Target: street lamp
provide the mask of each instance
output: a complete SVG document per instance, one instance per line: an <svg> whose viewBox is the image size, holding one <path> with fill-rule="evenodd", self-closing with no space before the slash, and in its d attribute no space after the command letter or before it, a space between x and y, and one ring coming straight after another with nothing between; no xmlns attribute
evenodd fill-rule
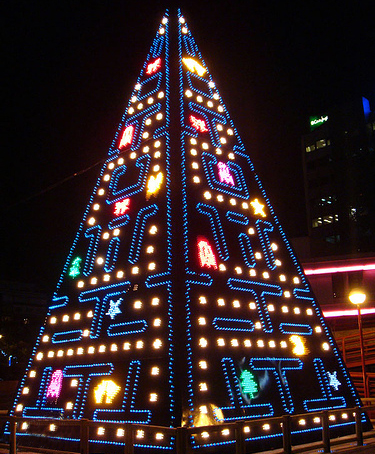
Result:
<svg viewBox="0 0 375 454"><path fill-rule="evenodd" d="M364 397L367 398L366 374L365 358L364 353L363 333L362 324L362 319L361 314L360 305L364 303L366 299L366 295L361 289L355 289L350 292L349 297L350 303L357 305L358 317L358 324L360 344L361 361L362 367L362 371L364 391Z"/></svg>

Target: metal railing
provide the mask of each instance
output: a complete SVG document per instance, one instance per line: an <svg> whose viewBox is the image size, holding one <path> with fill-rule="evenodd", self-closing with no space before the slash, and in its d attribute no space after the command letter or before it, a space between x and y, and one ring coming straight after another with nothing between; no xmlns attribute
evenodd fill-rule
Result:
<svg viewBox="0 0 375 454"><path fill-rule="evenodd" d="M304 453L310 450L322 449L324 453L331 453L331 447L354 441L357 446L363 446L364 439L375 438L375 431L364 432L362 426L362 414L375 410L375 405L368 406L333 410L308 413L310 417L319 418L322 436L321 440L307 445L292 444L292 424L307 415L286 415L277 417L209 426L172 428L139 424L123 424L124 446L124 454L134 454L134 447L137 431L142 431L150 433L160 433L174 438L174 454L189 454L192 450L191 441L192 437L201 437L203 433L211 434L225 430L231 431L235 436L233 440L236 454L246 454L247 434L254 427L262 428L266 424L277 424L281 428L282 442L282 448L272 452L285 454ZM77 420L36 418L29 418L0 415L0 422L9 423L9 443L5 446L9 447L9 454L17 454L17 428L24 424L32 423L34 425L44 426L53 425L57 427L62 426L71 426L79 429L79 454L89 454L90 436L90 428L114 428L114 423L89 420L85 419ZM343 437L331 438L330 431L330 422L340 415L343 411L354 416L355 420L355 434ZM62 452L69 453L66 451L31 447L27 448L36 452Z"/></svg>
<svg viewBox="0 0 375 454"><path fill-rule="evenodd" d="M358 334L352 334L345 336L336 338L336 341L341 351L344 360L348 368L358 367L361 366L361 356L360 343ZM363 331L364 349L364 355L366 365L375 364L375 331Z"/></svg>

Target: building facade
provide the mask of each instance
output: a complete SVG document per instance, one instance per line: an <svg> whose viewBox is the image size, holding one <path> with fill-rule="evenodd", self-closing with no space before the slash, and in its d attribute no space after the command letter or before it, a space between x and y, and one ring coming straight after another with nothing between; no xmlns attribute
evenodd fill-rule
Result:
<svg viewBox="0 0 375 454"><path fill-rule="evenodd" d="M319 116L310 117L310 132L302 137L302 146L306 204L310 245L310 253L312 257L370 252L375 250L375 119L374 108L366 98L349 99L339 106L328 109Z"/></svg>

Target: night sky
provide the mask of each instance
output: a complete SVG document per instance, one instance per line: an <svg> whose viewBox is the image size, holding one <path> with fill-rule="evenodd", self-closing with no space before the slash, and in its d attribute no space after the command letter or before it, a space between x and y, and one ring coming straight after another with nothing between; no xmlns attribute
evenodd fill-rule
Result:
<svg viewBox="0 0 375 454"><path fill-rule="evenodd" d="M101 166L96 164L104 159L167 4L161 2L97 1L13 1L2 3L2 41L4 45L2 95L3 121L2 136L3 152L1 186L2 254L0 279L33 283L49 293L54 290ZM301 153L301 135L308 132L308 115L319 115L349 94L375 95L375 3L354 1L338 2L258 1L236 2L189 1L179 3L194 37L288 237L306 234Z"/></svg>

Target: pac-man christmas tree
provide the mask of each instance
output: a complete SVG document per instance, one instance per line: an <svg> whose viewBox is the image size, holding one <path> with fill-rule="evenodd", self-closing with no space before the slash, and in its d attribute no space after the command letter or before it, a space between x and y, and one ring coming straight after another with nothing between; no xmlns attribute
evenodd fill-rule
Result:
<svg viewBox="0 0 375 454"><path fill-rule="evenodd" d="M209 425L289 414L305 414L293 434L320 434L321 423L309 414L318 410L354 407L361 404L321 312L256 174L250 159L183 16L171 17L166 13L163 17L112 143L65 264L31 359L17 395L12 415L34 418L52 417L113 422L113 430L103 429L90 434L90 442L124 446L124 422L171 427ZM29 422L18 427L18 434L33 438L43 435L56 440L78 441L68 428L52 427L47 434ZM150 435L140 429L135 436L135 446L173 450L174 438L159 433ZM191 439L197 449L233 443L234 438L225 430ZM280 426L270 426L246 434L248 444L281 439ZM331 430L350 431L354 426L354 416L344 411L330 423Z"/></svg>

